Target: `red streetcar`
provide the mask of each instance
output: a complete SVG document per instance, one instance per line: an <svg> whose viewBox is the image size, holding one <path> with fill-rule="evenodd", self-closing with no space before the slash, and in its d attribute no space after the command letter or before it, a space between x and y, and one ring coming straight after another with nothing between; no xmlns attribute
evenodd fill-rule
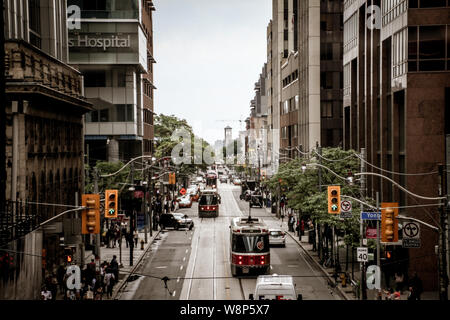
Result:
<svg viewBox="0 0 450 320"><path fill-rule="evenodd" d="M198 212L199 218L210 217L218 217L219 215L219 205L221 201L219 194L214 190L204 190L200 195L199 199Z"/></svg>
<svg viewBox="0 0 450 320"><path fill-rule="evenodd" d="M233 276L244 274L248 274L252 271L257 271L263 273L268 273L270 266L269 228L262 219L258 218L244 217L237 217L232 219L230 227L230 239L231 269Z"/></svg>

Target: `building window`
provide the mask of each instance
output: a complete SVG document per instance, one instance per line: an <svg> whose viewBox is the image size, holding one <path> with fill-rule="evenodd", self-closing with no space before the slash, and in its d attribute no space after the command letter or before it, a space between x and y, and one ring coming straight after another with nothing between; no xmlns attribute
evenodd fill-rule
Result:
<svg viewBox="0 0 450 320"><path fill-rule="evenodd" d="M406 28L398 32L393 35L393 73L392 71L393 78L395 78L406 73L407 72L406 68L407 60L407 30Z"/></svg>
<svg viewBox="0 0 450 320"><path fill-rule="evenodd" d="M332 101L322 101L321 106L321 117L324 118L333 118L333 106Z"/></svg>
<svg viewBox="0 0 450 320"><path fill-rule="evenodd" d="M298 110L299 108L299 95L296 95L295 98L295 110Z"/></svg>
<svg viewBox="0 0 450 320"><path fill-rule="evenodd" d="M84 73L84 86L87 87L106 87L106 72L104 71L88 71Z"/></svg>
<svg viewBox="0 0 450 320"><path fill-rule="evenodd" d="M446 48L449 44L446 38L446 26L442 25L443 26L429 26L409 27L408 32L408 71L412 72L417 71L441 71L446 69L446 60L449 59L449 52L446 53Z"/></svg>
<svg viewBox="0 0 450 320"><path fill-rule="evenodd" d="M401 15L407 10L408 2L407 0L383 0L382 5L382 18L383 26L386 25Z"/></svg>
<svg viewBox="0 0 450 320"><path fill-rule="evenodd" d="M41 28L40 5L40 1L38 0L29 0L29 8L28 6L29 12L29 33L30 43L35 46L39 48L41 48Z"/></svg>
<svg viewBox="0 0 450 320"><path fill-rule="evenodd" d="M358 19L357 13L354 13L344 24L344 51L345 53L349 51L353 48L357 46L358 36Z"/></svg>

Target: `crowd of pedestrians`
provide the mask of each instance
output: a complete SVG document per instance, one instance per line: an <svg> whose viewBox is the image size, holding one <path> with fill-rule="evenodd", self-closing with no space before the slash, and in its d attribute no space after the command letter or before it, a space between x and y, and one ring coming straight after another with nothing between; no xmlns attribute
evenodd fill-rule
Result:
<svg viewBox="0 0 450 320"><path fill-rule="evenodd" d="M67 285L67 281L71 275L63 265L60 265L56 273L53 273L46 278L41 294L41 300L56 300L58 296L62 296L62 299L67 300L102 300L105 295L108 299L112 298L113 289L119 278L119 265L115 254L110 262L104 261L98 268L93 258L87 265L86 268L81 271L81 290L69 289Z"/></svg>

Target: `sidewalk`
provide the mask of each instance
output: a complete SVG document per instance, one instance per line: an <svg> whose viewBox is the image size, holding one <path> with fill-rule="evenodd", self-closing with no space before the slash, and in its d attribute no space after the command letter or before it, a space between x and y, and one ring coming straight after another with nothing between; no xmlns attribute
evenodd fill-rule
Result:
<svg viewBox="0 0 450 320"><path fill-rule="evenodd" d="M286 217L283 222L280 224L282 228L304 251L316 264L324 273L333 284L336 280L332 277L334 272L334 268L325 268L320 264L318 255L317 251L313 251L313 245L308 243L308 237L306 231L304 238L300 242L298 235L294 232L288 231L288 225ZM357 296L355 294L355 288L349 283L344 287L342 287L342 283L338 277L336 288L346 300L357 300ZM439 300L439 293L437 292L427 291L429 292L423 292L421 296L421 300ZM377 294L375 290L367 290L367 300L377 300ZM355 274L355 281L359 281L359 263L355 263L354 276ZM273 217L275 221L280 219L277 219L275 214L272 214L270 208L265 208L266 212ZM401 300L407 300L407 290L402 291Z"/></svg>
<svg viewBox="0 0 450 320"><path fill-rule="evenodd" d="M145 234L142 229L139 233L138 245L133 250L133 266L130 266L130 247L127 248L125 241L123 239L121 247L122 256L120 261L120 250L119 246L112 248L107 248L105 245L100 248L100 264L105 261L110 262L115 254L118 264L119 262L119 280L114 286L112 299L108 298L106 293L103 294L103 300L114 300L116 296L125 283L128 277L139 264L140 260L144 257L144 255L150 247L154 239L158 237L160 230L156 231L152 230L152 236L147 232L147 242L145 245L145 242L142 250L140 240L145 240ZM94 257L92 251L86 250L84 256L86 266ZM57 296L57 300L63 300L64 297L62 293L58 292Z"/></svg>

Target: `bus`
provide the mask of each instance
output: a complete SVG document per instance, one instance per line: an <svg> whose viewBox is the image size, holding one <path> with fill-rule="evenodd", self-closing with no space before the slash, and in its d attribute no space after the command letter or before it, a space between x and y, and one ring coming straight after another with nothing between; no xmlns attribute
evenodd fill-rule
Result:
<svg viewBox="0 0 450 320"><path fill-rule="evenodd" d="M233 276L240 275L244 275L256 272L265 274L269 271L270 265L269 231L268 227L262 219L255 217L236 217L231 220L230 231L230 251L231 271Z"/></svg>
<svg viewBox="0 0 450 320"><path fill-rule="evenodd" d="M198 206L198 214L199 218L210 217L219 217L219 205L221 201L220 195L214 190L208 189L210 190L205 190L201 192L199 199Z"/></svg>

